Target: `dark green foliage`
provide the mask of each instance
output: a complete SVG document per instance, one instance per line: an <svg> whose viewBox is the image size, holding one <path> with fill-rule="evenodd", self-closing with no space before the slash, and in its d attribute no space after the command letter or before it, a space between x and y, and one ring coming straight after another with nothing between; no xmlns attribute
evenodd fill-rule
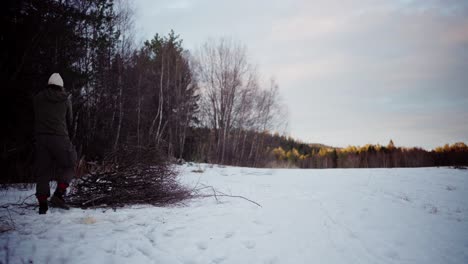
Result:
<svg viewBox="0 0 468 264"><path fill-rule="evenodd" d="M254 126L258 119L253 118L241 126L233 126L226 130L223 145L218 142L220 132L203 126L197 119L200 99L197 76L194 72L190 53L184 48L182 39L172 31L166 36L156 35L141 47L133 47L125 42L122 14L112 0L7 0L2 3L0 23L0 70L2 117L3 128L0 135L2 172L0 182L25 182L32 181L31 167L33 154L33 121L32 98L37 92L46 87L49 76L54 72L59 72L64 80L65 89L72 94L73 113L72 139L81 157L85 156L87 160L102 160L107 153L126 149L130 146L157 148L165 157L204 162L220 162L231 165L263 167L279 162L298 167L309 168L396 167L468 165L468 151L465 144L446 145L431 152L416 148L397 148L391 140L387 146L368 145L360 148L354 147L340 149L318 144L309 144L287 137L268 133L266 126L260 129ZM219 146L223 146L223 157L219 158ZM250 98L252 94L246 93L243 99Z"/></svg>
<svg viewBox="0 0 468 264"><path fill-rule="evenodd" d="M59 72L65 80L65 86L77 99L75 101L78 112L83 103L80 99L82 87L98 81L92 72L96 72L98 52L104 50L117 37L116 32L109 29L111 24L113 5L113 1L89 0L62 1L46 0L17 0L2 2L2 9L0 41L2 49L0 49L0 75L3 94L1 104L4 108L2 120L6 129L2 129L1 141L2 149L2 167L6 168L2 174L2 181L24 181L32 177L28 169L22 169L23 173L18 173L19 168L29 168L33 138L32 131L33 125L32 96L45 87L50 74L54 72Z"/></svg>
<svg viewBox="0 0 468 264"><path fill-rule="evenodd" d="M7 1L2 12L2 22L0 59L2 90L2 105L6 106L4 126L1 137L2 153L1 166L5 168L1 181L6 182L21 182L34 180L30 170L32 161L33 123L32 98L40 90L45 88L51 72L59 72L63 78L66 91L72 94L73 110L72 140L81 156L85 156L87 160L102 160L106 153L122 148L126 145L159 147L167 156L181 157L187 151L184 146L189 127L197 122L195 116L198 106L197 86L190 67L189 54L182 46L182 39L172 31L167 37L157 35L140 48L132 48L124 37L129 32L121 32L125 28L122 10L115 6L113 0L74 0L66 1L44 0L25 0L21 1Z"/></svg>

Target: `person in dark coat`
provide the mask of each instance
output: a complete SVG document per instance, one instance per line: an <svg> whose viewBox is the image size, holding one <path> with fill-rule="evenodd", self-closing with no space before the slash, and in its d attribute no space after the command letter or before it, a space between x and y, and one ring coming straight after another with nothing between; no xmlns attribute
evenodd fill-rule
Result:
<svg viewBox="0 0 468 264"><path fill-rule="evenodd" d="M72 125L72 110L71 97L64 89L63 81L61 77L58 73L53 73L49 79L47 88L37 94L34 98L34 114L35 154L34 171L37 181L36 190L36 194L39 204L39 214L45 214L48 209L48 205L64 209L70 209L64 200L64 196L69 185L74 176L74 172L77 156L75 149L70 140L69 131ZM48 200L50 193L50 188L49 183L52 179L56 179L57 183L57 187L52 197Z"/></svg>

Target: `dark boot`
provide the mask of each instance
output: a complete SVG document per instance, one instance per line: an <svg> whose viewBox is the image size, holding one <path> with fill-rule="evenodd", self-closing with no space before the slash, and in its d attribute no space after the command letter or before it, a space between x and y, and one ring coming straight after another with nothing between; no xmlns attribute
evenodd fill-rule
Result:
<svg viewBox="0 0 468 264"><path fill-rule="evenodd" d="M38 196L37 199L38 197L39 205L39 214L46 214L47 210L48 212L48 207L47 196Z"/></svg>
<svg viewBox="0 0 468 264"><path fill-rule="evenodd" d="M66 203L63 197L66 192L66 188L68 187L68 184L59 183L56 190L50 200L50 203L51 207L59 208L67 210L71 209L70 208Z"/></svg>
<svg viewBox="0 0 468 264"><path fill-rule="evenodd" d="M48 210L48 203L46 202L43 202L39 203L39 214L46 214L46 213Z"/></svg>
<svg viewBox="0 0 468 264"><path fill-rule="evenodd" d="M66 203L63 198L59 197L54 194L55 195L51 197L50 202L51 207L65 209L65 210L69 210L70 208Z"/></svg>

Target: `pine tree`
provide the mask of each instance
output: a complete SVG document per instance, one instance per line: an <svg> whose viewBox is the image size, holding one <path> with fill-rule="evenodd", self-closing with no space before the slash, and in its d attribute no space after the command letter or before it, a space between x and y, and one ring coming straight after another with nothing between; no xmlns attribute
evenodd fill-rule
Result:
<svg viewBox="0 0 468 264"><path fill-rule="evenodd" d="M393 140L391 139L388 144L387 147L387 149L391 151L395 149L395 146Z"/></svg>

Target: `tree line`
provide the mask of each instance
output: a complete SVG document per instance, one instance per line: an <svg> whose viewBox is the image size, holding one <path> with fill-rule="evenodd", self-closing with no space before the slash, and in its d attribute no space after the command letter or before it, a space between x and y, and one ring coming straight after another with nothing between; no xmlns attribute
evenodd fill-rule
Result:
<svg viewBox="0 0 468 264"><path fill-rule="evenodd" d="M451 145L447 144L442 147L438 147L431 151L415 147L410 148L404 147L396 147L391 139L387 146L369 144L362 146L349 146L345 148L336 148L324 146L310 146L306 144L297 144L296 146L284 148L280 146L273 149L271 153L277 165L284 167L313 168L384 168L407 167L457 166L468 166L468 147L464 142L459 142Z"/></svg>
<svg viewBox="0 0 468 264"><path fill-rule="evenodd" d="M102 160L107 153L118 151L125 152L129 146L138 148L155 147L168 159L204 160L215 163L257 166L257 161L264 152L264 131L277 129L283 108L280 104L277 83L272 79L265 81L260 77L254 64L249 61L246 46L229 39L208 40L198 50L191 52L184 48L182 38L173 31L164 36L158 34L140 45L134 43L132 2L123 0L20 0L6 2L2 11L1 36L0 76L3 86L2 105L7 106L1 138L2 152L3 181L22 181L32 179L30 166L33 155L33 118L32 99L37 92L46 88L47 80L51 73L58 72L64 79L66 91L72 95L73 109L73 126L68 130L80 156L90 160Z"/></svg>
<svg viewBox="0 0 468 264"><path fill-rule="evenodd" d="M285 131L287 124L286 107L281 103L278 84L275 79L260 76L257 66L250 61L245 45L230 39L208 40L193 51L185 50L182 38L173 31L164 36L158 34L141 44L135 44L132 7L129 0L13 0L3 3L0 27L0 76L2 84L1 104L5 107L0 141L1 147L2 182L32 181L33 177L30 169L33 156L33 118L32 99L36 93L45 88L50 74L56 71L62 75L66 90L72 95L73 109L73 126L68 129L80 156L91 161L101 161L108 152L125 152L130 148L157 148L167 159L205 162L232 165L262 167L290 164L299 167L355 167L431 165L425 151L419 150L388 149L369 147L367 151L348 151L301 143L273 131ZM437 156L441 164L448 164L459 157L443 153ZM400 161L402 156L408 157L403 165Z"/></svg>

